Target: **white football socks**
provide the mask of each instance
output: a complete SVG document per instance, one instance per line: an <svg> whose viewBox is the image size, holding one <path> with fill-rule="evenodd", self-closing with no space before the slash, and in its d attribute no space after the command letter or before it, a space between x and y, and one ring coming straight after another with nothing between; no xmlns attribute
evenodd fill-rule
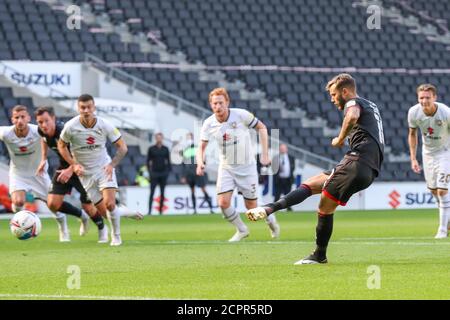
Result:
<svg viewBox="0 0 450 320"><path fill-rule="evenodd" d="M267 216L266 221L267 224L272 227L273 226L277 224L277 222L275 214L270 214L272 215Z"/></svg>
<svg viewBox="0 0 450 320"><path fill-rule="evenodd" d="M114 210L112 211L107 210L107 216L111 226L111 231L112 235L119 236L120 236L121 232L120 227L120 213L117 206L116 206Z"/></svg>
<svg viewBox="0 0 450 320"><path fill-rule="evenodd" d="M63 233L68 235L69 231L67 224L67 216L64 214L60 212L53 213L48 207L46 202L40 199L36 199L37 208L37 212L43 214L52 214L55 218L57 222L59 230Z"/></svg>
<svg viewBox="0 0 450 320"><path fill-rule="evenodd" d="M56 220L60 231L65 234L69 233L69 230L67 224L67 217L65 214L58 212L55 215Z"/></svg>
<svg viewBox="0 0 450 320"><path fill-rule="evenodd" d="M439 200L438 204L439 206L439 231L447 233L449 220L450 216L450 195L448 192L446 195L442 196L438 196Z"/></svg>
<svg viewBox="0 0 450 320"><path fill-rule="evenodd" d="M82 208L81 210L81 215L80 219L83 221L89 220L90 218L90 217Z"/></svg>
<svg viewBox="0 0 450 320"><path fill-rule="evenodd" d="M240 216L236 211L234 207L228 207L230 208L222 209L223 217L235 226L239 232L245 232L249 229L247 227L242 220Z"/></svg>

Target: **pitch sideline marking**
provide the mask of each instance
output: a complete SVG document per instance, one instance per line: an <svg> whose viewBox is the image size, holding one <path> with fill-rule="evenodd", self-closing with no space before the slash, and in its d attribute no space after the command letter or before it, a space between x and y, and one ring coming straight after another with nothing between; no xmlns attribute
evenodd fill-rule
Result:
<svg viewBox="0 0 450 320"><path fill-rule="evenodd" d="M248 241L244 241L237 243L230 244L228 241L213 240L209 241L208 240L188 241L178 241L174 240L166 241L153 241L147 242L130 240L126 243L133 244L165 245L199 245L208 244L215 245L219 244L228 245L244 244L249 245L275 245L298 244L310 244L315 241ZM438 245L450 246L450 242L439 242L436 240L429 238L430 242L393 241L392 242L386 241L357 241L357 238L353 238L354 241L342 240L332 241L331 244L355 245L355 244L376 245L399 245L422 246L440 246ZM392 238L392 240L398 239L399 240L406 240L403 238ZM371 238L362 238L365 240Z"/></svg>
<svg viewBox="0 0 450 320"><path fill-rule="evenodd" d="M0 298L39 298L62 299L82 299L105 300L190 300L192 299L172 298L164 298L146 297L136 296L132 297L130 296L106 296L84 295L56 295L34 294L0 294Z"/></svg>

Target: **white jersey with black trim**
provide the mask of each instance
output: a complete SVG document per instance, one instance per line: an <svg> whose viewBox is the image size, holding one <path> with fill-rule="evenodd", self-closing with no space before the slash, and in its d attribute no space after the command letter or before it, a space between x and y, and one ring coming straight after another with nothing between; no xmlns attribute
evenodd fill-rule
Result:
<svg viewBox="0 0 450 320"><path fill-rule="evenodd" d="M422 139L422 151L424 155L432 155L444 151L450 151L450 108L444 104L436 102L437 109L434 115L430 116L425 115L425 114L420 103L415 105L409 109L408 116L408 123L410 128L420 128Z"/></svg>
<svg viewBox="0 0 450 320"><path fill-rule="evenodd" d="M85 171L84 175L91 175L99 171L106 165L112 161L107 151L106 144L108 139L113 143L114 143L121 138L120 131L104 118L96 117L96 122L94 126L90 128L86 128L80 121L80 116L76 116L65 124L60 136L60 137L66 144L70 144L70 149L75 161L83 166Z"/></svg>
<svg viewBox="0 0 450 320"><path fill-rule="evenodd" d="M27 177L31 176L35 176L37 168L38 168L41 160L41 153L42 153L40 141L41 141L41 137L38 132L38 127L32 124L28 124L29 131L26 137L18 137L15 132L15 126L0 126L0 138L6 145L10 158L10 174Z"/></svg>
<svg viewBox="0 0 450 320"><path fill-rule="evenodd" d="M245 175L252 171L256 163L255 152L254 148L256 144L256 139L252 138L250 134L250 129L255 128L259 120L251 113L246 110L237 108L230 108L228 119L223 122L219 122L214 114L207 118L204 122L201 131L200 138L204 141L216 141L220 150L220 167L231 170L236 174Z"/></svg>

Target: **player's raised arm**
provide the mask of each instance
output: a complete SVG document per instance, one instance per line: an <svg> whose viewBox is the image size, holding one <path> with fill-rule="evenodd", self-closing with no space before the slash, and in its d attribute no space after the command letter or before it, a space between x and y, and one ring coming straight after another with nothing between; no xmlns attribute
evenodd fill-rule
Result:
<svg viewBox="0 0 450 320"><path fill-rule="evenodd" d="M263 122L259 120L255 127L255 130L257 130L259 136L259 140L261 144L262 150L260 160L261 165L265 166L269 165L271 161L269 157L268 146L268 132L267 128Z"/></svg>
<svg viewBox="0 0 450 320"><path fill-rule="evenodd" d="M204 165L205 151L209 141L201 140L200 144L197 150L196 158L197 164L196 174L200 176L202 176L204 175L205 163Z"/></svg>
<svg viewBox="0 0 450 320"><path fill-rule="evenodd" d="M48 152L48 146L47 144L43 138L41 138L41 143L40 141L41 147L41 161L36 171L36 175L38 175L40 176L44 174L45 167L46 167Z"/></svg>
<svg viewBox="0 0 450 320"><path fill-rule="evenodd" d="M417 150L418 140L417 128L411 128L410 126L408 134L408 139L409 149L410 153L411 167L414 172L418 174L421 172L421 168L416 157Z"/></svg>
<svg viewBox="0 0 450 320"><path fill-rule="evenodd" d="M343 121L343 122L339 135L332 140L332 146L335 147L342 147L345 141L345 139L353 128L354 126L357 122L360 116L360 107L356 104L353 105L348 107L347 108Z"/></svg>

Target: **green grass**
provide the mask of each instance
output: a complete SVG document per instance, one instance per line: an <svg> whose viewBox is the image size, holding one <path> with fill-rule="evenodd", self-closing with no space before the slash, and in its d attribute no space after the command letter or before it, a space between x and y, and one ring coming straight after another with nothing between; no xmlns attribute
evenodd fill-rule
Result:
<svg viewBox="0 0 450 320"><path fill-rule="evenodd" d="M234 233L233 228L218 215L148 217L142 222L122 219L123 247L96 244L97 233L92 224L89 235L82 238L77 235L78 222L71 218L72 243L61 243L57 241L56 223L50 219L43 219L43 231L37 238L29 241L19 241L10 234L7 221L0 220L0 299L12 299L32 298L49 298L66 295L74 298L101 297L134 297L180 299L412 299L450 299L450 240L433 240L437 225L437 210L407 211L392 211L338 212L335 216L334 232L329 248L328 265L293 266L294 262L310 253L314 246L316 215L312 213L279 213L278 218L283 232L279 241L269 241L268 229L264 222L248 223L251 229L251 236L240 243L230 244L225 241ZM66 285L69 275L67 269L69 265L78 265L81 271L81 289L69 290ZM381 271L381 289L367 289L368 276L367 267L377 265Z"/></svg>

